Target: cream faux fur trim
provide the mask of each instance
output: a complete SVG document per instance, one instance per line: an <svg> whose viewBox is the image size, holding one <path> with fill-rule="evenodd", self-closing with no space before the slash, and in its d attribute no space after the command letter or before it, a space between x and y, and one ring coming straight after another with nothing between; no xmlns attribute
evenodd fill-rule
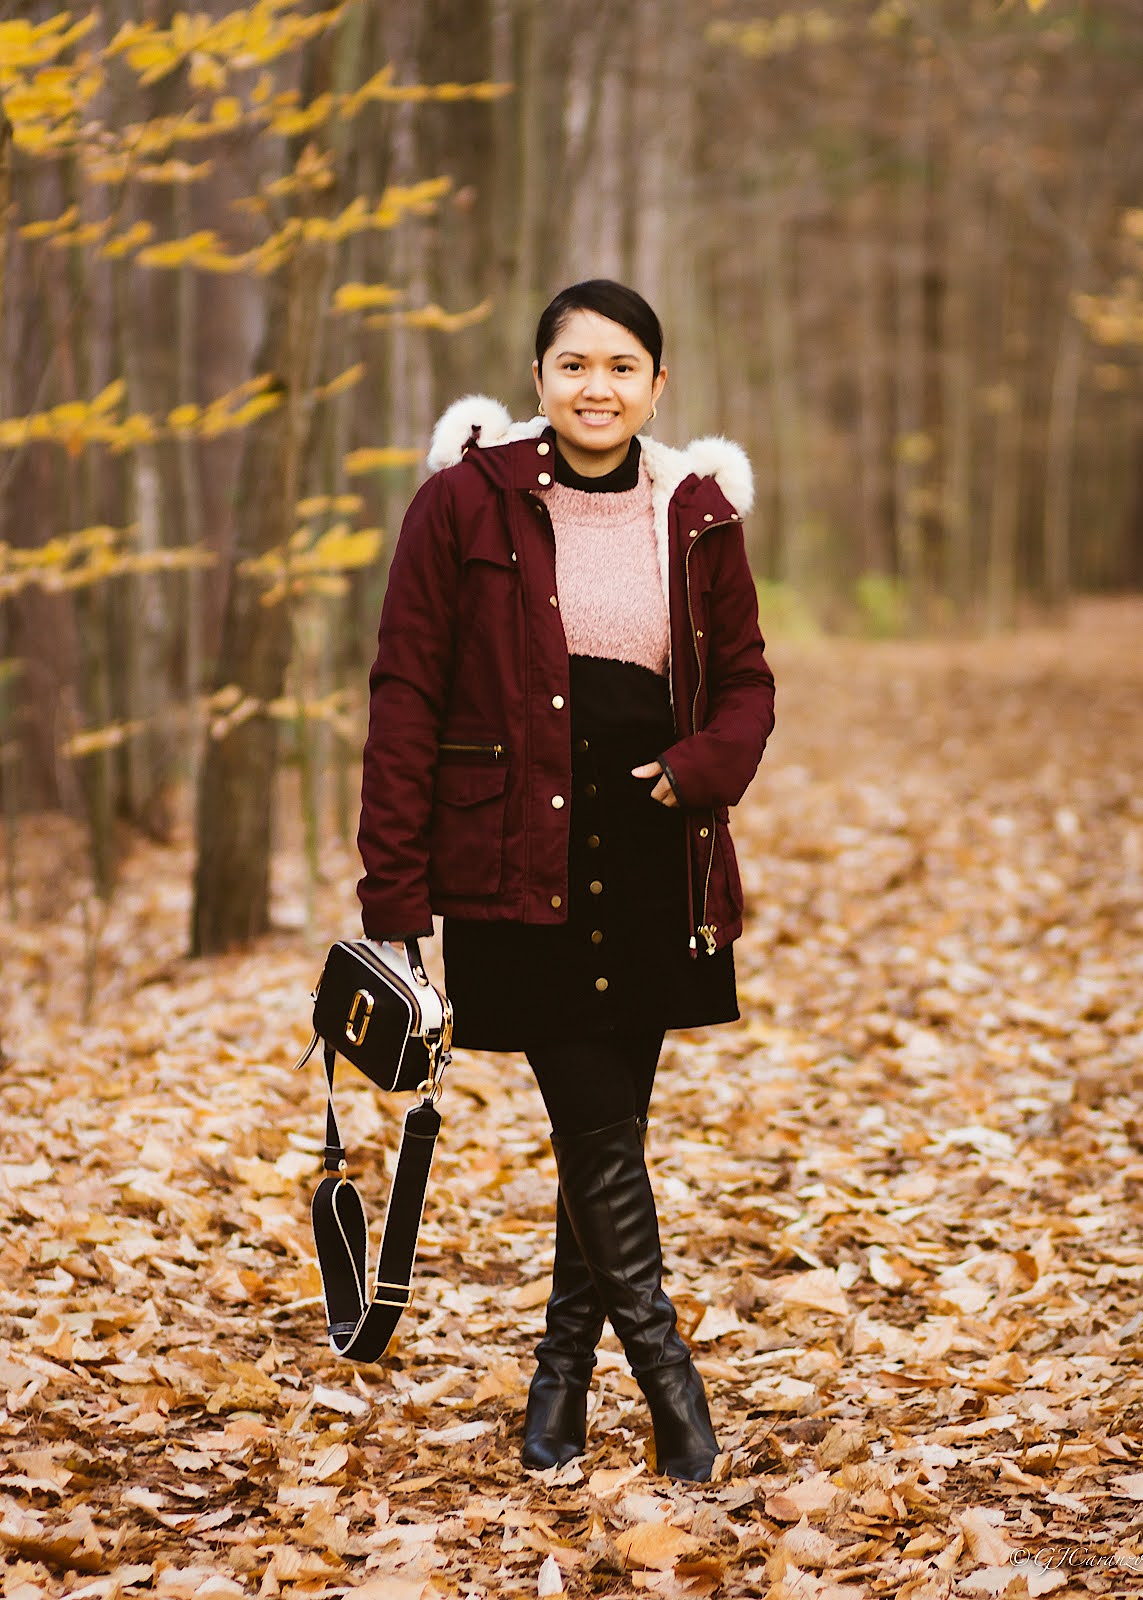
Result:
<svg viewBox="0 0 1143 1600"><path fill-rule="evenodd" d="M752 510L754 494L752 469L745 451L737 444L721 436L699 437L682 450L670 447L642 435L639 441L656 487L656 499L663 498L664 511L679 483L690 474L713 478L741 516ZM427 459L429 470L436 472L459 461L475 426L479 428L478 445L486 447L537 436L548 424L539 414L516 424L503 404L490 396L471 394L448 406L434 427Z"/></svg>
<svg viewBox="0 0 1143 1600"><path fill-rule="evenodd" d="M502 403L489 396L474 394L463 397L450 405L438 420L434 428L427 457L429 471L437 472L460 461L474 427L479 429L478 444L485 447L536 436L546 428L547 420L538 414L522 423L513 423L511 416Z"/></svg>

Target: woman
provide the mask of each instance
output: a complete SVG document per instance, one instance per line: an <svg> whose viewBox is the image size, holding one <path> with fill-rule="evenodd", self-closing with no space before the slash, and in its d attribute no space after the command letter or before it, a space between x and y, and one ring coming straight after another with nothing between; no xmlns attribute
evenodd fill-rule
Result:
<svg viewBox="0 0 1143 1600"><path fill-rule="evenodd" d="M366 936L395 941L432 932L431 914L442 914L445 973L458 1046L526 1052L551 1118L559 1184L552 1291L527 1405L523 1461L536 1469L567 1462L585 1450L587 1393L605 1315L612 1322L651 1409L658 1471L684 1481L708 1481L717 1451L703 1387L664 1290L656 1211L644 1161L643 1132L664 1030L737 1018L732 942L741 931L742 893L726 818L754 775L773 722L773 678L766 664L740 519L752 503L752 472L742 450L722 439L701 439L682 452L639 436L667 382L658 317L636 292L607 280L588 280L559 293L539 319L533 368L540 412L516 426L497 402L477 395L457 402L438 421L428 458L433 474L411 502L393 558L374 663L359 842L366 872L359 886Z"/></svg>

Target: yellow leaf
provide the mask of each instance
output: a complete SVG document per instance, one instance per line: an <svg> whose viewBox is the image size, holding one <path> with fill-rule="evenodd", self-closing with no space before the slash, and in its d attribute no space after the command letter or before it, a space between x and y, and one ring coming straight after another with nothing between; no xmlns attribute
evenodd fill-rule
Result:
<svg viewBox="0 0 1143 1600"><path fill-rule="evenodd" d="M150 222L142 220L133 224L131 228L109 240L101 252L103 256L111 259L120 258L144 243L153 236L153 226Z"/></svg>
<svg viewBox="0 0 1143 1600"><path fill-rule="evenodd" d="M380 448L364 448L348 453L343 459L343 465L347 475L354 476L378 470L392 469L417 464L421 458L421 450L404 447L384 447Z"/></svg>
<svg viewBox="0 0 1143 1600"><path fill-rule="evenodd" d="M354 387L365 375L365 363L357 363L341 372L327 384L314 391L315 398L322 399L332 398Z"/></svg>
<svg viewBox="0 0 1143 1600"><path fill-rule="evenodd" d="M243 118L243 109L241 103L237 98L230 96L216 99L211 107L211 119L219 127L226 128L236 126Z"/></svg>
<svg viewBox="0 0 1143 1600"><path fill-rule="evenodd" d="M385 284L346 283L338 287L333 298L333 309L339 313L392 305L399 302L403 292Z"/></svg>

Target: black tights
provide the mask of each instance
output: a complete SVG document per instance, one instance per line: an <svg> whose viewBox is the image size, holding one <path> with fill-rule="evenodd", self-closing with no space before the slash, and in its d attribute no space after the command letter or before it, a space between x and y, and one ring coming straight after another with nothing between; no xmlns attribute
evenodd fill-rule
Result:
<svg viewBox="0 0 1143 1600"><path fill-rule="evenodd" d="M646 1028L587 1037L534 1039L525 1052L539 1086L555 1134L572 1135L602 1128L631 1117L644 1118L647 1114L665 1030Z"/></svg>

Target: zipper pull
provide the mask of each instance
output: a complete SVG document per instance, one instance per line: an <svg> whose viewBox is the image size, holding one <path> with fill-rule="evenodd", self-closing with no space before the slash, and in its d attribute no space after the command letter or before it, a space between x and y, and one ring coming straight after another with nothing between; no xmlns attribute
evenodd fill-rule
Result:
<svg viewBox="0 0 1143 1600"><path fill-rule="evenodd" d="M706 942L706 954L713 956L716 952L715 935L717 931L717 925L711 925L705 924L699 926L698 931L704 938Z"/></svg>

